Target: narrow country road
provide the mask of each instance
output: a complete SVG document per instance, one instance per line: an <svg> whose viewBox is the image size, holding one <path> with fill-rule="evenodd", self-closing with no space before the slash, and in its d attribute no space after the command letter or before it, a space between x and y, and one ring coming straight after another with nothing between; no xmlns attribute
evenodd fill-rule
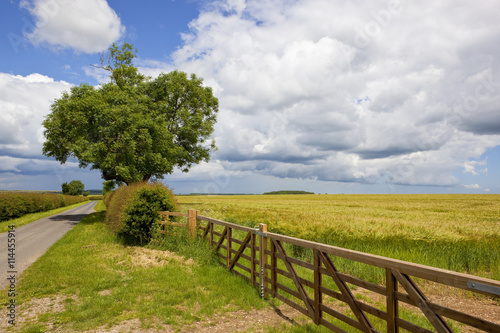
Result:
<svg viewBox="0 0 500 333"><path fill-rule="evenodd" d="M9 277L15 275L17 281L22 272L27 268L49 249L51 245L61 238L62 236L80 222L83 217L93 212L97 201L92 201L82 206L65 211L59 214L44 218L23 226L16 228L13 233L15 236L15 253L8 251L8 242L8 232L0 233L0 291L9 285ZM14 255L15 263L13 267L9 267L8 262L9 258L13 258L8 254Z"/></svg>

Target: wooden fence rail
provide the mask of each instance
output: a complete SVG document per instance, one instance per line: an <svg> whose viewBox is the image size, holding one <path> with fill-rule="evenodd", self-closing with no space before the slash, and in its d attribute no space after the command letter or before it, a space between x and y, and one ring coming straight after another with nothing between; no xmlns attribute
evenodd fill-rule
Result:
<svg viewBox="0 0 500 333"><path fill-rule="evenodd" d="M182 223L166 221L160 221L159 224L162 225L166 225L184 227L188 228L188 236L191 240L196 237L196 218L199 212L195 210L189 210L187 214L185 213L175 212L161 211L157 213L161 215L167 217L174 216L183 217L187 217L187 223ZM165 234L165 230L160 230L161 233Z"/></svg>
<svg viewBox="0 0 500 333"><path fill-rule="evenodd" d="M403 330L411 332L454 332L454 328L462 326L470 327L487 332L500 333L500 325L467 313L467 309L446 307L427 297L421 287L437 283L453 290L461 289L470 293L484 295L500 302L500 281L493 280L374 255L268 232L265 223L255 229L199 215L198 211L189 210L188 214L179 215L188 217L188 224L181 224L189 228L191 237L198 236L208 240L210 247L221 259L221 263L234 273L260 289L261 296L266 298L271 296L280 300L311 318L315 324L322 325L335 332L399 332ZM385 270L385 284L380 285L339 271L335 264L341 258ZM300 253L310 253L309 259L292 257L289 252L298 248ZM373 297L384 301L365 301L367 297ZM415 313L421 313L420 319L416 318ZM497 312L500 319L500 304ZM176 214L161 212L171 216Z"/></svg>

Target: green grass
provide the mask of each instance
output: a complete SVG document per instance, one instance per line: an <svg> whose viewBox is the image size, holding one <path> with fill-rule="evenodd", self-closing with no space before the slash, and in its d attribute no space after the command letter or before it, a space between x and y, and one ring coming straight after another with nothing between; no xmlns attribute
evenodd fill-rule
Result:
<svg viewBox="0 0 500 333"><path fill-rule="evenodd" d="M37 332L56 328L62 331L81 331L113 326L125 320L139 319L142 327L165 328L167 324L175 329L218 314L241 309L261 309L269 304L260 299L257 291L245 282L214 263L212 256L203 243L182 244L182 241L168 242L156 242L156 247L175 247L179 252L175 254L156 250L122 245L121 240L111 233L103 222L105 213L101 211L87 216L52 247L23 274L17 285L19 292L16 300L18 309L31 305L36 300L58 305L58 310L49 310L22 324L15 325L16 331ZM1 303L6 305L8 301L6 293L0 296ZM103 209L100 203L96 210Z"/></svg>
<svg viewBox="0 0 500 333"><path fill-rule="evenodd" d="M60 213L68 210L74 208L81 206L90 202L85 200L84 202L78 203L73 205L62 207L48 211L36 213L27 214L23 216L18 218L0 222L0 233L8 231L9 226L14 225L18 227L25 225L40 219Z"/></svg>

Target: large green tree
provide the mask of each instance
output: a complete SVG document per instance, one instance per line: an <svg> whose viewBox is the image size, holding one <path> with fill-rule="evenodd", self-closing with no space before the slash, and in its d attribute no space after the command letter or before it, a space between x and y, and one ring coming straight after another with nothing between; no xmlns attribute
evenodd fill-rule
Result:
<svg viewBox="0 0 500 333"><path fill-rule="evenodd" d="M161 74L155 79L148 78L140 74L132 62L136 55L136 51L130 44L124 44L121 48L114 44L106 55L101 56L101 68L110 72L110 82L97 87L84 84L71 88L71 92L64 92L61 98L55 100L51 107L51 112L44 121L46 141L43 146L43 153L63 163L73 157L78 159L80 167L88 167L101 170L103 179L129 184L135 182L163 178L165 174L171 174L176 166L186 173L193 164L209 160L211 151L216 149L214 140L210 140L218 110L218 99L213 96L212 89L203 85L203 80L194 74L190 76L183 72L175 71L165 74Z"/></svg>

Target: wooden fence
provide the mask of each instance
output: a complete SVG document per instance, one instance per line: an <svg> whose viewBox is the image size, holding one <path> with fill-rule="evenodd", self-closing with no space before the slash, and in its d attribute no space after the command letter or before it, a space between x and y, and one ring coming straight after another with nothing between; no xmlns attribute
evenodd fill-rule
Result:
<svg viewBox="0 0 500 333"><path fill-rule="evenodd" d="M411 332L453 332L456 327L466 327L488 332L500 333L500 325L467 313L464 305L444 306L425 294L423 289L436 284L441 285L438 289L466 298L466 294L478 295L497 303L499 319L500 315L500 281L493 280L388 258L304 240L269 232L265 223L255 229L199 215L197 210L189 210L187 214L159 212L166 216L188 216L188 223L174 223L188 227L190 238L198 236L208 240L211 248L221 259L221 263L234 273L260 289L261 297L273 296L311 318L315 324L324 326L335 332L399 332L403 330ZM357 264L369 265L383 271L385 282L381 285L340 271L334 263L345 259ZM302 254L293 258L290 252ZM166 225L175 222L161 222Z"/></svg>

